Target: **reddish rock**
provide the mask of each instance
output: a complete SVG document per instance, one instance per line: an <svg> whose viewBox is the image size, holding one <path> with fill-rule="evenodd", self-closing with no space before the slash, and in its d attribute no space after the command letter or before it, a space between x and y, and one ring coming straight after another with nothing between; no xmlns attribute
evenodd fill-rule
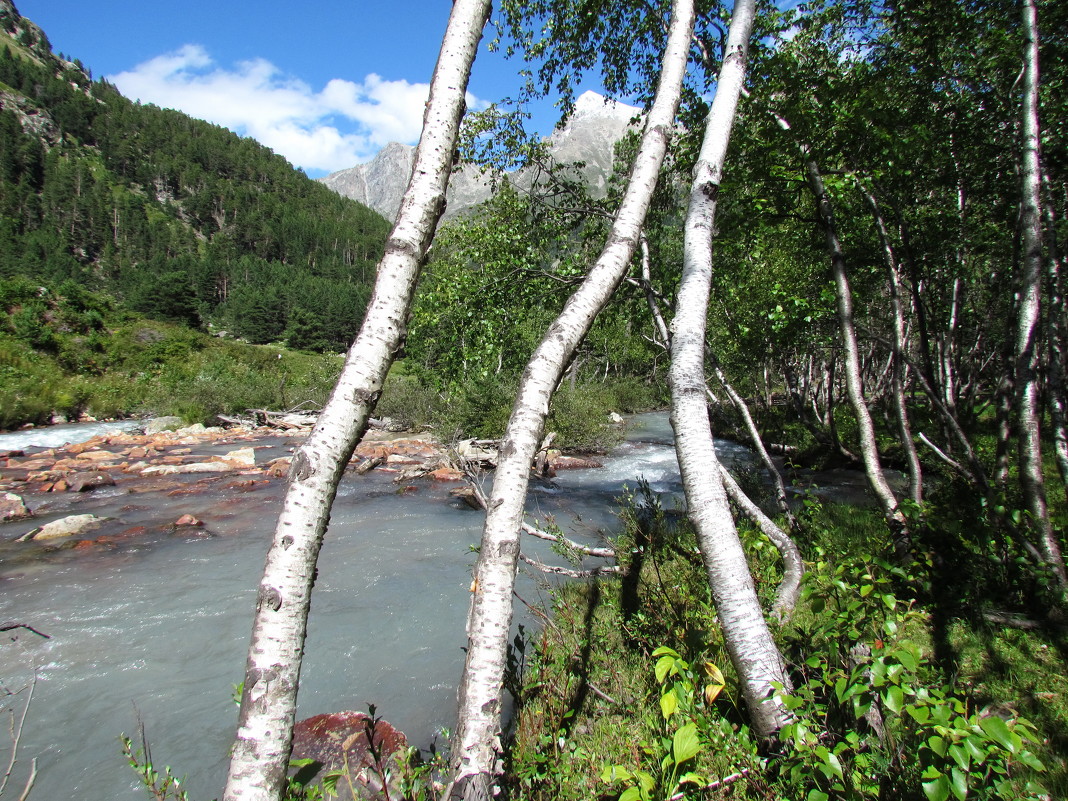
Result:
<svg viewBox="0 0 1068 801"><path fill-rule="evenodd" d="M31 471L41 471L51 469L55 461L53 458L34 458L26 460L7 459L7 468L16 468Z"/></svg>
<svg viewBox="0 0 1068 801"><path fill-rule="evenodd" d="M48 492L66 492L69 488L67 481L63 479L60 479L47 485L49 486Z"/></svg>
<svg viewBox="0 0 1068 801"><path fill-rule="evenodd" d="M134 447L129 450L128 457L135 460L140 460L145 458L148 454L148 449L141 447Z"/></svg>
<svg viewBox="0 0 1068 801"><path fill-rule="evenodd" d="M603 464L592 459L568 456L557 456L551 460L551 466L556 470L567 469L603 468Z"/></svg>
<svg viewBox="0 0 1068 801"><path fill-rule="evenodd" d="M96 463L112 461L120 461L123 455L104 450L84 451L77 456L80 460Z"/></svg>
<svg viewBox="0 0 1068 801"><path fill-rule="evenodd" d="M464 475L462 471L449 467L442 467L430 472L428 475L433 479L439 481L460 481L464 480Z"/></svg>
<svg viewBox="0 0 1068 801"><path fill-rule="evenodd" d="M184 514L173 524L176 526L201 526L204 524L199 519L189 514Z"/></svg>
<svg viewBox="0 0 1068 801"><path fill-rule="evenodd" d="M31 518L33 514L19 495L12 493L4 493L0 495L0 521L10 521Z"/></svg>
<svg viewBox="0 0 1068 801"><path fill-rule="evenodd" d="M259 489L270 482L265 481L257 481L252 479L241 481L234 481L224 485L220 488L227 490L241 492L247 492Z"/></svg>
<svg viewBox="0 0 1068 801"><path fill-rule="evenodd" d="M101 487L114 486L116 482L110 474L103 472L97 471L88 473L77 473L69 477L67 481L69 491L76 492L84 492L93 490Z"/></svg>
<svg viewBox="0 0 1068 801"><path fill-rule="evenodd" d="M398 762L404 759L408 746L405 736L386 721L375 721L363 712L347 711L320 715L295 723L292 759L313 759L313 764L300 770L301 778L314 782L316 777L329 770L346 770L355 793L355 797L345 777L337 785L340 800L345 801L375 799L387 797L383 792L383 775L389 776L388 798L403 798L401 783L402 771L398 769ZM377 763L369 747L368 735L385 764Z"/></svg>
<svg viewBox="0 0 1068 801"><path fill-rule="evenodd" d="M20 450L0 450L0 458L5 459L20 457L24 457L24 451Z"/></svg>
<svg viewBox="0 0 1068 801"><path fill-rule="evenodd" d="M270 462L266 470L266 474L273 477L283 478L287 477L291 463L291 459L287 457L281 457Z"/></svg>

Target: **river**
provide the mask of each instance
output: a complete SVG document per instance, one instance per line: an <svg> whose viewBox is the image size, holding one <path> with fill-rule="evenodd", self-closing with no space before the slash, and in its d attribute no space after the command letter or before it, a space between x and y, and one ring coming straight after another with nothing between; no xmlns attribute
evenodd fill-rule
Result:
<svg viewBox="0 0 1068 801"><path fill-rule="evenodd" d="M157 766L170 765L186 782L191 798L205 801L220 795L237 718L232 686L242 679L255 593L285 482L276 481L256 491L210 490L194 495L138 494L99 490L78 509L161 532L109 551L57 551L28 560L11 540L40 521L0 525L0 620L27 624L50 636L47 640L23 629L0 633L0 682L11 692L27 684L36 670L37 682L22 739L13 785L37 757L39 774L32 798L53 801L131 801L147 797L120 755L119 733L136 734L139 719L143 721ZM448 496L450 485L423 481L412 491L400 491L389 473L374 471L358 478L348 474L341 484L319 563L299 698L299 717L346 709L365 710L370 702L414 744L425 747L454 722L473 552L480 535L481 516ZM615 526L613 499L644 475L657 492L678 494L680 485L666 414L640 415L628 427L627 440L605 460L605 468L562 472L553 483L532 487L528 505L534 519L552 515L572 538L593 544ZM203 520L211 536L179 536L160 525L189 512ZM521 575L517 591L531 603L547 601L543 580ZM743 447L726 442L720 456L729 463L749 457ZM525 542L526 552L554 561L547 542ZM293 444L280 438L272 447L284 454ZM0 449L31 446L34 439L14 447L0 436ZM19 709L25 690L7 704Z"/></svg>

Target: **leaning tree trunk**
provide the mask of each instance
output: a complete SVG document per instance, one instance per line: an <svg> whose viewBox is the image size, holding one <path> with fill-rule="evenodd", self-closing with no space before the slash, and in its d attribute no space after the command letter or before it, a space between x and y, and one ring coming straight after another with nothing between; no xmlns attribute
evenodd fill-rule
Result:
<svg viewBox="0 0 1068 801"><path fill-rule="evenodd" d="M300 669L316 563L341 473L362 434L389 367L403 339L413 286L445 204L445 194L455 149L469 75L490 5L489 0L455 0L432 81L412 177L380 265L376 284L361 330L349 351L343 371L312 433L293 459L288 489L261 580L248 656L236 739L233 747L224 800L278 801L286 788Z"/></svg>
<svg viewBox="0 0 1068 801"><path fill-rule="evenodd" d="M672 338L672 363L669 376L672 398L671 420L689 509L727 647L740 680L755 732L770 737L787 722L790 716L773 688L790 686L782 658L764 618L744 552L732 518L714 446L705 397L705 333L712 269L712 243L717 196L738 100L744 80L749 37L755 11L755 0L736 0L723 61L691 189L684 236L684 261Z"/></svg>
<svg viewBox="0 0 1068 801"><path fill-rule="evenodd" d="M1042 466L1039 393L1037 367L1039 349L1037 345L1041 305L1043 247L1041 231L1040 161L1039 154L1040 129L1038 112L1039 98L1039 60L1037 14L1033 0L1024 0L1022 5L1025 42L1022 117L1022 177L1021 222L1023 255L1015 355L1017 386L1016 405L1018 429L1018 458L1021 488L1038 537L1038 546L1062 594L1068 593L1068 578L1058 541L1049 517Z"/></svg>
<svg viewBox="0 0 1068 801"><path fill-rule="evenodd" d="M865 401L860 370L860 359L853 314L853 300L843 251L838 236L831 202L816 161L806 152L806 167L808 184L816 200L818 217L823 228L827 247L831 257L832 271L836 287L839 327L843 345L846 387L852 409L857 419L860 448L869 484L894 535L896 552L903 557L909 546L906 520L898 508L898 502L883 473L871 415Z"/></svg>
<svg viewBox="0 0 1068 801"><path fill-rule="evenodd" d="M907 347L903 306L901 296L901 276L889 235L876 198L859 180L858 187L872 210L876 227L882 247L887 270L894 324L894 336L892 348L892 387L899 437L909 465L909 498L918 506L923 502L922 468L910 426L905 395L905 356Z"/></svg>
<svg viewBox="0 0 1068 801"><path fill-rule="evenodd" d="M572 295L534 353L524 373L506 432L503 437L472 586L472 601L468 624L468 649L460 687L458 723L452 741L453 781L449 798L488 799L499 768L502 694L512 610L512 598L530 469L541 438L550 398L566 367L592 323L624 277L641 236L642 227L673 130L694 23L693 0L676 0L658 88L623 200L602 253L577 291Z"/></svg>

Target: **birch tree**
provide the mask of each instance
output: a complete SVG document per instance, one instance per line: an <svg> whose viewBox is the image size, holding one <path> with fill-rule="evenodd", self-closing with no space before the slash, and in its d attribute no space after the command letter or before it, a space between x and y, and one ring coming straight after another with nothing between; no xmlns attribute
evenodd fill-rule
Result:
<svg viewBox="0 0 1068 801"><path fill-rule="evenodd" d="M685 226L684 266L672 328L672 363L669 376L672 399L671 419L690 517L696 534L728 651L740 680L755 732L770 737L788 721L788 713L773 688L790 688L782 658L767 626L731 513L714 446L706 405L705 348L706 318L712 270L712 244L717 198L738 100L744 82L749 40L755 14L755 0L737 0L733 11L718 82L692 184Z"/></svg>
<svg viewBox="0 0 1068 801"><path fill-rule="evenodd" d="M1022 0L1023 31L1025 40L1024 56L1022 118L1022 191L1021 204L1022 272L1020 280L1015 356L1017 396L1018 452L1020 480L1024 497L1039 539L1038 545L1062 595L1068 594L1068 577L1057 537L1050 522L1042 466L1039 388L1037 375L1039 322L1041 314L1042 264L1043 259L1040 167L1039 76L1038 20L1034 0Z"/></svg>
<svg viewBox="0 0 1068 801"><path fill-rule="evenodd" d="M340 477L365 429L391 363L403 341L413 287L442 212L471 68L489 11L489 0L455 0L433 76L413 173L385 251L363 325L349 351L341 375L311 434L293 458L288 488L260 584L242 694L238 725L224 796L226 800L279 801L286 785L301 663L316 563Z"/></svg>
<svg viewBox="0 0 1068 801"><path fill-rule="evenodd" d="M553 322L526 367L500 450L472 585L472 601L467 628L468 640L467 656L459 690L459 716L452 742L453 778L449 798L487 799L499 770L502 697L509 631L512 619L512 599L531 464L541 439L550 399L576 349L626 273L638 244L648 207L671 136L680 96L694 23L693 0L675 0L656 96L645 123L642 139L625 193L603 250L584 281Z"/></svg>

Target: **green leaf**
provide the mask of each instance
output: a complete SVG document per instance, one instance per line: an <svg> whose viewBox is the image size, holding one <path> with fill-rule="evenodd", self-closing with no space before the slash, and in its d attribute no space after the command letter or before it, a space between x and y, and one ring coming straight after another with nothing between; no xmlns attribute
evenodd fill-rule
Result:
<svg viewBox="0 0 1068 801"><path fill-rule="evenodd" d="M623 766L606 766L599 778L606 783L625 782L631 780L632 775L628 769Z"/></svg>
<svg viewBox="0 0 1068 801"><path fill-rule="evenodd" d="M954 744L949 747L949 755L953 760L962 770L967 771L970 769L970 756L962 746Z"/></svg>
<svg viewBox="0 0 1068 801"><path fill-rule="evenodd" d="M1017 753L1017 757L1022 763L1036 771L1040 772L1044 772L1046 769L1045 765L1032 753L1025 749Z"/></svg>
<svg viewBox="0 0 1068 801"><path fill-rule="evenodd" d="M900 714L902 710L904 702L904 698L902 689L896 685L892 685L887 690L883 696L883 702L888 709L895 714Z"/></svg>
<svg viewBox="0 0 1068 801"><path fill-rule="evenodd" d="M960 801L965 801L968 790L967 774L955 768L951 768L951 773L950 788L954 796Z"/></svg>
<svg viewBox="0 0 1068 801"><path fill-rule="evenodd" d="M923 792L929 801L946 801L950 794L950 783L948 778L944 775L940 775L932 780L922 782Z"/></svg>
<svg viewBox="0 0 1068 801"><path fill-rule="evenodd" d="M1011 753L1016 753L1021 743L1018 737L1011 732L1003 719L995 715L980 719L979 725L983 732L989 737Z"/></svg>
<svg viewBox="0 0 1068 801"><path fill-rule="evenodd" d="M806 801L829 801L829 795L821 791L812 788L806 796Z"/></svg>
<svg viewBox="0 0 1068 801"><path fill-rule="evenodd" d="M930 709L926 706L908 706L905 711L919 724L924 724L930 719Z"/></svg>
<svg viewBox="0 0 1068 801"><path fill-rule="evenodd" d="M696 756L701 747L695 724L689 723L677 730L674 735L672 749L676 766Z"/></svg>
<svg viewBox="0 0 1068 801"><path fill-rule="evenodd" d="M660 706L663 717L666 719L670 718L678 709L678 700L674 691L670 691L663 694L660 699Z"/></svg>
<svg viewBox="0 0 1068 801"><path fill-rule="evenodd" d="M641 792L638 786L632 786L623 792L619 797L619 801L641 801Z"/></svg>
<svg viewBox="0 0 1068 801"><path fill-rule="evenodd" d="M837 756L832 752L822 749L825 753L819 754L830 771L840 779L844 779L843 770L840 762Z"/></svg>
<svg viewBox="0 0 1068 801"><path fill-rule="evenodd" d="M947 752L947 746L946 742L941 736L934 735L927 739L926 745L929 749L940 756L945 757Z"/></svg>
<svg viewBox="0 0 1068 801"><path fill-rule="evenodd" d="M655 666L655 676L658 683L662 684L665 680L667 676L674 666L676 657L668 655L664 655L658 660Z"/></svg>

